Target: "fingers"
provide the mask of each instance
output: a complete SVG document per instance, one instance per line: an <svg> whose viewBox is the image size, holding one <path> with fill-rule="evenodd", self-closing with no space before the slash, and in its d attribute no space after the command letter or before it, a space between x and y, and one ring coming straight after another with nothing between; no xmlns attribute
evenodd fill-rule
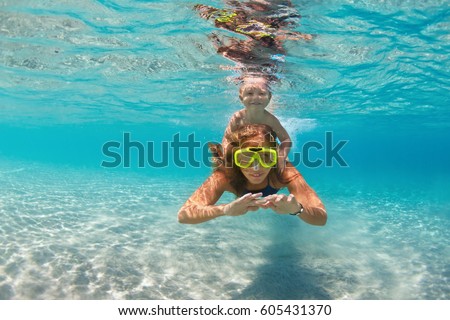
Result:
<svg viewBox="0 0 450 320"><path fill-rule="evenodd" d="M260 193L254 193L256 194L248 193L246 194L236 200L236 204L242 208L246 211L254 211L258 210L260 206L259 206L258 202L261 201L260 198L262 195L261 191Z"/></svg>
<svg viewBox="0 0 450 320"><path fill-rule="evenodd" d="M277 195L274 201L274 205L277 206L282 203L282 202L286 200L287 197L284 195Z"/></svg>
<svg viewBox="0 0 450 320"><path fill-rule="evenodd" d="M295 196L292 194L287 195L281 194L275 194L273 195L267 196L262 199L258 203L261 207L266 208L271 208L277 211L278 210L285 210L286 204L291 204L296 202Z"/></svg>
<svg viewBox="0 0 450 320"><path fill-rule="evenodd" d="M256 203L260 208L264 208L265 209L269 208L273 208L274 206L272 202L268 201L265 199L259 199L261 200L257 200Z"/></svg>
<svg viewBox="0 0 450 320"><path fill-rule="evenodd" d="M288 198L287 196L287 201L289 202L293 202L291 201L295 200L295 198L293 194L289 194Z"/></svg>
<svg viewBox="0 0 450 320"><path fill-rule="evenodd" d="M260 193L248 193L244 195L241 197L239 198L241 199L254 198L258 198L262 196L262 192L258 192Z"/></svg>
<svg viewBox="0 0 450 320"><path fill-rule="evenodd" d="M266 209L270 208L278 212L279 210L283 211L287 210L286 204L290 204L296 202L295 196L292 194L287 195L283 194L277 194L269 195L261 199L262 193L258 193L254 194L248 193L236 200L236 201L243 205L245 205L248 211L254 211L258 209L258 208L262 208Z"/></svg>
<svg viewBox="0 0 450 320"><path fill-rule="evenodd" d="M262 197L263 193L261 192L257 193L252 194L252 198L255 199Z"/></svg>
<svg viewBox="0 0 450 320"><path fill-rule="evenodd" d="M244 203L251 202L261 197L262 195L261 191L260 193L254 193L256 194L248 193L238 199L238 202Z"/></svg>
<svg viewBox="0 0 450 320"><path fill-rule="evenodd" d="M271 208L274 209L275 207L275 206L272 202L269 202L262 204L259 206L265 209Z"/></svg>
<svg viewBox="0 0 450 320"><path fill-rule="evenodd" d="M281 202L281 201L286 199L286 196L284 195L279 195L277 198L276 202L278 203Z"/></svg>
<svg viewBox="0 0 450 320"><path fill-rule="evenodd" d="M247 201L247 205L250 209L250 207L254 207L259 208L259 201L261 201L260 197L262 196L262 193L255 193L257 194L252 194L246 199ZM254 211L256 210L252 210L250 211Z"/></svg>
<svg viewBox="0 0 450 320"><path fill-rule="evenodd" d="M273 201L276 197L278 195L274 194L272 195L270 195L263 198L265 201Z"/></svg>
<svg viewBox="0 0 450 320"><path fill-rule="evenodd" d="M249 198L252 194L250 193L248 193L244 195L237 199L239 201L244 201Z"/></svg>

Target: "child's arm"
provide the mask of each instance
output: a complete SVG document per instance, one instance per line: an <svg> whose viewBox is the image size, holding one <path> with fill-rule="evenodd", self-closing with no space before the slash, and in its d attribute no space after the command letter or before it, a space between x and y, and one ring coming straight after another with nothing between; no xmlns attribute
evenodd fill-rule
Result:
<svg viewBox="0 0 450 320"><path fill-rule="evenodd" d="M290 137L288 133L277 118L270 113L271 118L270 119L271 126L280 141L280 145L278 149L278 167L277 169L279 173L283 172L285 168L288 155L290 150L292 146L292 142Z"/></svg>
<svg viewBox="0 0 450 320"><path fill-rule="evenodd" d="M222 146L224 153L226 152L226 148L228 143L227 137L233 132L237 130L243 123L242 122L242 115L241 111L239 111L234 113L229 122L226 129L225 130L222 142Z"/></svg>
<svg viewBox="0 0 450 320"><path fill-rule="evenodd" d="M279 155L285 159L287 158L289 152L291 147L292 147L292 141L288 133L277 118L275 116L271 115L271 117L270 121L271 125L270 125L276 134L279 140L280 140Z"/></svg>

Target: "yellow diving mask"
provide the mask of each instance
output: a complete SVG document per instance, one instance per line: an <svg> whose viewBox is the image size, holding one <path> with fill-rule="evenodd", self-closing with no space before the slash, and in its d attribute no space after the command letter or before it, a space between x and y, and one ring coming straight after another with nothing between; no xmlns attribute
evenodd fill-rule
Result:
<svg viewBox="0 0 450 320"><path fill-rule="evenodd" d="M260 165L265 168L271 168L277 164L277 150L273 148L265 147L249 147L247 148L243 148L235 151L234 156L234 161L237 166L241 168L249 168L253 163L257 159Z"/></svg>

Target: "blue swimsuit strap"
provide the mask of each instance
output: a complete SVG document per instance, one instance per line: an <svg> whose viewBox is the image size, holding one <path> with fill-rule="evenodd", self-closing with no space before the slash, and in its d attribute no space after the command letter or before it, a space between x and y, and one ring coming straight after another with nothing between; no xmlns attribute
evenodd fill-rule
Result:
<svg viewBox="0 0 450 320"><path fill-rule="evenodd" d="M258 190L250 190L244 189L244 194L251 192L252 193L257 193L262 192L264 197L269 195L276 194L280 189L275 188L271 186L269 182L265 188Z"/></svg>

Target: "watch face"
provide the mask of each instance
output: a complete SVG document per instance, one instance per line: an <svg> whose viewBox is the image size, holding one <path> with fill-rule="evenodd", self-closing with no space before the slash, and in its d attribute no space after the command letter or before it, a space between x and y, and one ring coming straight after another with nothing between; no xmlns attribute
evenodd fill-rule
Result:
<svg viewBox="0 0 450 320"><path fill-rule="evenodd" d="M290 213L290 215L294 215L297 216L301 214L304 210L304 208L300 203L301 208L299 209L300 210L294 213Z"/></svg>

